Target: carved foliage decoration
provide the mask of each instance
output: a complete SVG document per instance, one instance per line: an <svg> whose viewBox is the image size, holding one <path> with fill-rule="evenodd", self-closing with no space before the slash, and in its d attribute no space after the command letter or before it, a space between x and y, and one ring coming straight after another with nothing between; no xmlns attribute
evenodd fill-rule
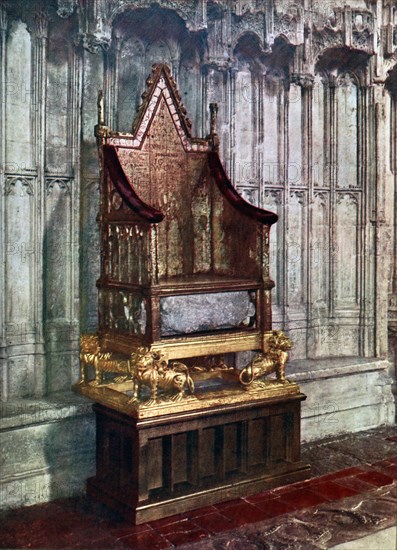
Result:
<svg viewBox="0 0 397 550"><path fill-rule="evenodd" d="M232 48L234 49L242 35L247 32L255 34L258 40L260 48L262 52L266 50L265 41L266 34L265 31L265 17L258 14L250 14L246 13L244 17L240 18L233 18L231 32L232 30Z"/></svg>
<svg viewBox="0 0 397 550"><path fill-rule="evenodd" d="M111 44L112 38L112 25L116 17L126 11L145 8L151 8L154 3L150 0L91 0L80 8L80 33L82 38L83 46L91 52L96 53L102 50L108 50ZM198 31L206 27L206 6L203 0L189 0L181 2L177 2L174 0L159 0L155 3L162 8L170 9L176 12L184 22L187 28L192 31ZM63 0L63 6L59 8L62 14L70 13L72 8L70 5L71 0L65 5L67 0Z"/></svg>
<svg viewBox="0 0 397 550"><path fill-rule="evenodd" d="M58 7L57 14L62 18L66 18L70 16L74 11L77 5L77 0L57 0Z"/></svg>
<svg viewBox="0 0 397 550"><path fill-rule="evenodd" d="M298 44L302 42L303 34L303 28L302 9L294 4L288 6L288 12L274 12L274 20L272 32L272 39L269 40L270 44L277 37L282 36L288 40L291 44Z"/></svg>
<svg viewBox="0 0 397 550"><path fill-rule="evenodd" d="M344 44L342 33L329 28L325 28L320 32L313 32L313 44L312 57L314 62L328 49L338 47L342 47Z"/></svg>

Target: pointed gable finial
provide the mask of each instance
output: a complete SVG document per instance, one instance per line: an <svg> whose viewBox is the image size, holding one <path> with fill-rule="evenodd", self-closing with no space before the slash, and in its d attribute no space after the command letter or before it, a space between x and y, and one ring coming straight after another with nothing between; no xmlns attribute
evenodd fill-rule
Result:
<svg viewBox="0 0 397 550"><path fill-rule="evenodd" d="M173 103L177 112L185 133L190 139L192 123L187 116L187 112L182 102L182 99L178 91L176 83L167 64L163 63L156 63L152 65L152 71L146 82L147 88L142 95L142 102L138 110L138 114L132 129L133 134L141 124L143 115L147 109L148 105L157 86L162 77L172 97Z"/></svg>

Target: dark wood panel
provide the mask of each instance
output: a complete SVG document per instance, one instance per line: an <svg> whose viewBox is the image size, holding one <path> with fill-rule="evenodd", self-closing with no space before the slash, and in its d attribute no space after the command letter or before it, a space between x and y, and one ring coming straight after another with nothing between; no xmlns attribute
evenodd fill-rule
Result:
<svg viewBox="0 0 397 550"><path fill-rule="evenodd" d="M249 408L234 408L217 407L196 418L187 417L184 423L178 414L168 416L168 424L164 424L161 418L147 422L139 422L132 418L100 405L94 405L97 417L98 432L97 445L97 475L88 481L88 492L97 499L107 504L126 517L138 523L189 510L195 507L245 495L284 483L304 479L311 469L300 461L300 402L305 396L298 395L294 399L290 397L262 401Z"/></svg>
<svg viewBox="0 0 397 550"><path fill-rule="evenodd" d="M216 468L215 459L215 451L216 429L215 427L211 427L200 430L200 442L199 444L200 448L199 452L200 462L200 478L204 479L215 475Z"/></svg>
<svg viewBox="0 0 397 550"><path fill-rule="evenodd" d="M285 414L281 415L275 415L270 418L270 461L272 464L287 460L287 443L286 420L286 415Z"/></svg>
<svg viewBox="0 0 397 550"><path fill-rule="evenodd" d="M256 418L258 419L253 419L248 422L248 451L247 455L248 467L259 465L266 465L268 454L268 444L267 440L268 430L268 418Z"/></svg>
<svg viewBox="0 0 397 550"><path fill-rule="evenodd" d="M156 438L148 440L148 451L147 480L148 480L147 484L149 492L151 489L161 488L164 486L163 473L163 438Z"/></svg>
<svg viewBox="0 0 397 550"><path fill-rule="evenodd" d="M184 482L187 482L188 461L187 450L187 437L188 435L185 431L185 433L174 434L172 437L172 452L173 454L172 459L173 485Z"/></svg>
<svg viewBox="0 0 397 550"><path fill-rule="evenodd" d="M240 460L241 454L243 450L241 444L241 422L236 422L225 425L224 430L225 461L225 474L238 471L240 470L241 458Z"/></svg>

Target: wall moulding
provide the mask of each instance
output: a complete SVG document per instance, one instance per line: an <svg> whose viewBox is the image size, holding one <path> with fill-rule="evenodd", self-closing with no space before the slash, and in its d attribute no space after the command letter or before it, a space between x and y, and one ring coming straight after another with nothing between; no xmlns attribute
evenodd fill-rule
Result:
<svg viewBox="0 0 397 550"><path fill-rule="evenodd" d="M0 29L1 31L5 31L7 30L8 20L7 12L4 6L2 5L0 5Z"/></svg>
<svg viewBox="0 0 397 550"><path fill-rule="evenodd" d="M71 190L70 189L71 182L70 178L60 178L56 177L56 178L47 177L46 180L46 191L47 195L51 194L55 187L57 187L66 194L70 194Z"/></svg>
<svg viewBox="0 0 397 550"><path fill-rule="evenodd" d="M5 195L18 195L22 196L25 194L30 195L34 195L34 183L35 179L22 176L6 176L5 185Z"/></svg>

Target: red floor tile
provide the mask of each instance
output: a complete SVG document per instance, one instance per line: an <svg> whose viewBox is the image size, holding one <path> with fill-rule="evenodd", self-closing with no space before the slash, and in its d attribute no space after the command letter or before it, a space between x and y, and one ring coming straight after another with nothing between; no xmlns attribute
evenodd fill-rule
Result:
<svg viewBox="0 0 397 550"><path fill-rule="evenodd" d="M117 541L134 550L163 550L168 548L172 548L173 545L171 543L158 533L153 531L147 531L126 536L121 538Z"/></svg>
<svg viewBox="0 0 397 550"><path fill-rule="evenodd" d="M165 538L175 545L185 544L195 542L210 535L209 532L188 519L183 519L183 520L156 528L157 531Z"/></svg>
<svg viewBox="0 0 397 550"><path fill-rule="evenodd" d="M335 480L336 484L351 488L359 493L367 492L373 490L373 485L369 484L364 481L353 476L353 477L344 478Z"/></svg>
<svg viewBox="0 0 397 550"><path fill-rule="evenodd" d="M206 538L210 536L209 532L202 528L198 527L195 529L191 529L184 532L178 531L166 535L166 539L170 541L173 545L177 546L185 544L193 543Z"/></svg>
<svg viewBox="0 0 397 550"><path fill-rule="evenodd" d="M376 462L372 464L372 467L377 470L384 474L394 478L395 480L397 477L397 464L391 462L387 459L385 460Z"/></svg>
<svg viewBox="0 0 397 550"><path fill-rule="evenodd" d="M217 510L222 510L225 508L229 508L229 507L237 505L242 504L245 502L243 499L239 498L237 499L235 499L227 501L222 502L214 505Z"/></svg>
<svg viewBox="0 0 397 550"><path fill-rule="evenodd" d="M104 531L113 537L118 538L130 535L141 533L152 530L148 524L134 525L132 523L125 521L119 521L105 520L99 522L98 526Z"/></svg>
<svg viewBox="0 0 397 550"><path fill-rule="evenodd" d="M100 538L96 538L95 540L89 539L83 539L79 538L72 541L65 541L64 545L55 546L51 546L51 550L54 548L58 548L59 550L67 548L69 550L72 548L78 550L78 549L85 550L112 550L125 549L126 547L123 543L115 541L112 537L105 536Z"/></svg>
<svg viewBox="0 0 397 550"><path fill-rule="evenodd" d="M155 531L156 531L164 536L168 536L168 534L179 531L180 532L185 532L191 529L195 529L197 526L192 520L185 518L179 521L164 525L155 527Z"/></svg>
<svg viewBox="0 0 397 550"><path fill-rule="evenodd" d="M246 524L253 523L267 519L268 515L264 511L257 507L246 502L242 502L231 506L222 508L221 513L231 520L234 527L240 526Z"/></svg>
<svg viewBox="0 0 397 550"><path fill-rule="evenodd" d="M177 523L183 521L187 519L187 516L184 514L178 514L176 515L175 515L148 522L148 524L151 528L155 530L159 530L168 525Z"/></svg>
<svg viewBox="0 0 397 550"><path fill-rule="evenodd" d="M282 494L292 491L292 490L296 490L308 487L313 480L314 479L309 479L302 481L294 483L295 484L286 485L272 489L272 493L276 496L278 497Z"/></svg>
<svg viewBox="0 0 397 550"><path fill-rule="evenodd" d="M358 494L358 491L348 487L340 485L332 481L326 481L316 484L311 487L311 491L319 494L328 500L337 500L348 497Z"/></svg>
<svg viewBox="0 0 397 550"><path fill-rule="evenodd" d="M315 506L326 501L327 499L320 495L311 491L311 490L305 488L296 490L280 495L281 502L284 502L294 510L302 509L308 507Z"/></svg>
<svg viewBox="0 0 397 550"><path fill-rule="evenodd" d="M255 505L265 512L268 518L271 518L286 514L293 511L293 508L289 504L282 501L278 498L276 498L269 501L265 501L257 502Z"/></svg>
<svg viewBox="0 0 397 550"><path fill-rule="evenodd" d="M392 479L397 479L397 465L394 465L394 464L382 469L382 473L383 473L388 476L394 478Z"/></svg>
<svg viewBox="0 0 397 550"><path fill-rule="evenodd" d="M246 497L244 500L250 503L256 504L256 503L260 502L264 502L278 498L278 496L275 492L271 491L265 491L260 493L259 493Z"/></svg>
<svg viewBox="0 0 397 550"><path fill-rule="evenodd" d="M235 525L233 521L222 514L217 512L206 515L194 518L194 522L201 527L212 533L218 533L232 529Z"/></svg>
<svg viewBox="0 0 397 550"><path fill-rule="evenodd" d="M388 485L393 483L393 478L382 473L374 471L368 471L355 477L377 487Z"/></svg>
<svg viewBox="0 0 397 550"><path fill-rule="evenodd" d="M215 513L219 510L214 506L209 506L207 507L201 508L187 512L185 513L186 517L190 518L190 519L203 516L210 514Z"/></svg>
<svg viewBox="0 0 397 550"><path fill-rule="evenodd" d="M310 480L310 485L314 485L319 483L323 483L325 481L333 481L342 478L346 478L357 475L366 471L366 470L360 467L351 467L349 468L330 473Z"/></svg>

